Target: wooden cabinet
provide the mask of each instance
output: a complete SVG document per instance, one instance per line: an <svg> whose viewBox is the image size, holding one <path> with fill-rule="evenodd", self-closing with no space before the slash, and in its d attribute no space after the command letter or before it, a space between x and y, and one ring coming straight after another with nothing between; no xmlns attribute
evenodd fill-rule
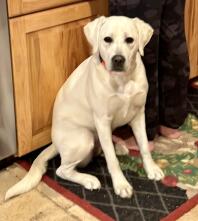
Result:
<svg viewBox="0 0 198 221"><path fill-rule="evenodd" d="M186 0L185 13L185 23L186 35L188 47L190 62L190 78L198 77L198 0Z"/></svg>
<svg viewBox="0 0 198 221"><path fill-rule="evenodd" d="M47 144L51 141L51 132L50 134L52 113L54 100L58 90L71 73L89 54L89 47L83 33L83 26L92 19L99 15L107 14L107 0L93 0L91 1L85 1L46 10L9 19L11 48L12 58L16 117L17 136L18 148L18 157ZM19 0L15 2L29 2L37 4L47 1L28 1ZM53 2L76 2L74 1L58 1L48 1L49 5ZM15 1L9 0L10 4Z"/></svg>

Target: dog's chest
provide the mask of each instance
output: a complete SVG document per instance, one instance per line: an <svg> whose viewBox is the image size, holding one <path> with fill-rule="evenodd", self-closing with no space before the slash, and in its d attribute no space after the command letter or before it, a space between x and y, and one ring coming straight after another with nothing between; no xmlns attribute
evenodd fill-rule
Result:
<svg viewBox="0 0 198 221"><path fill-rule="evenodd" d="M132 82L126 86L123 92L119 92L111 95L108 100L108 115L112 117L112 126L115 128L119 126L121 126L130 122L138 112L138 111L141 107L145 105L146 97L146 91L145 91L140 87L136 84Z"/></svg>

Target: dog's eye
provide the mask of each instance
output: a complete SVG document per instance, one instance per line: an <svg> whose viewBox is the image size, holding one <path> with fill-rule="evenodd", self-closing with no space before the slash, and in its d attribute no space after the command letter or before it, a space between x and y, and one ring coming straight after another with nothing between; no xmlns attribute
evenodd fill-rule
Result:
<svg viewBox="0 0 198 221"><path fill-rule="evenodd" d="M105 37L104 40L105 42L109 43L113 42L113 39L110 37Z"/></svg>
<svg viewBox="0 0 198 221"><path fill-rule="evenodd" d="M128 36L125 40L126 43L129 44L133 42L134 41L133 38L129 37Z"/></svg>

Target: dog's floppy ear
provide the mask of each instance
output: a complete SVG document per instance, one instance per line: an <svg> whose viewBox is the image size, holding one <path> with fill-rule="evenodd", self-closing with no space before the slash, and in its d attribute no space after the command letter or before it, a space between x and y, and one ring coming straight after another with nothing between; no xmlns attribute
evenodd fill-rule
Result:
<svg viewBox="0 0 198 221"><path fill-rule="evenodd" d="M101 16L90 22L86 25L84 27L84 32L86 37L88 41L91 45L93 49L92 51L93 53L97 52L98 48L99 40L99 34L101 27L104 22L106 18L103 16Z"/></svg>
<svg viewBox="0 0 198 221"><path fill-rule="evenodd" d="M138 18L134 18L133 17L132 22L134 22L134 24L137 30L138 34L139 51L142 57L144 54L144 48L146 45L150 40L153 34L153 28L147 23L146 23L140 19Z"/></svg>

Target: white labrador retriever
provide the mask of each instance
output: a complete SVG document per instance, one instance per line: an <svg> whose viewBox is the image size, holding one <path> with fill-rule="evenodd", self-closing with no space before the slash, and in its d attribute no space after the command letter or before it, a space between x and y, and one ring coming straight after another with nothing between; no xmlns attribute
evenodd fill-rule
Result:
<svg viewBox="0 0 198 221"><path fill-rule="evenodd" d="M148 142L145 129L145 116L144 112L148 86L144 66L141 59L144 53L144 47L149 41L153 33L152 29L149 25L137 18L132 19L121 16L114 16L106 18L102 16L87 24L84 28L85 35L93 48L93 54L82 63L72 74L60 89L55 102L53 114L52 133L52 145L43 151L35 160L30 170L26 176L6 193L6 199L29 190L38 184L42 176L46 170L46 162L59 153L61 157L61 164L56 172L59 177L82 185L86 188L91 190L101 188L100 181L94 176L85 173L81 173L76 170L77 166L87 165L90 161L94 152L94 142L98 137L107 163L108 170L111 176L115 193L124 198L132 196L132 188L124 176L120 168L119 164L112 141L112 130L122 125L129 124L133 131L141 152L145 169L149 179L160 180L164 176L162 171L155 163L152 158L148 148Z"/></svg>

